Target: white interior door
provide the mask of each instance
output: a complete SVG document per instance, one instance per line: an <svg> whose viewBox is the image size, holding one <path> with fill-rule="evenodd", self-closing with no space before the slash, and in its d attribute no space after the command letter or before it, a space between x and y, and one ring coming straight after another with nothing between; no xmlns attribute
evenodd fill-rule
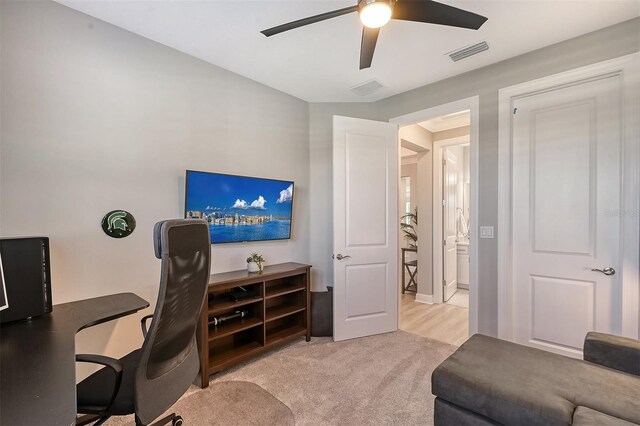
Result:
<svg viewBox="0 0 640 426"><path fill-rule="evenodd" d="M621 108L619 76L609 76L595 80L564 86L515 100L512 112L513 151L512 214L512 328L514 341L571 356L581 356L584 336L590 330L619 334L621 326L621 296L619 274L606 275L592 269L620 268L620 215L616 214L621 204Z"/></svg>
<svg viewBox="0 0 640 426"><path fill-rule="evenodd" d="M457 290L457 204L458 160L451 150L445 148L443 155L443 234L444 238L443 245L443 298L446 303Z"/></svg>
<svg viewBox="0 0 640 426"><path fill-rule="evenodd" d="M398 310L398 197L399 167L398 126L394 124L344 117L334 116L333 155L333 220L334 264L334 340L338 341L397 330Z"/></svg>

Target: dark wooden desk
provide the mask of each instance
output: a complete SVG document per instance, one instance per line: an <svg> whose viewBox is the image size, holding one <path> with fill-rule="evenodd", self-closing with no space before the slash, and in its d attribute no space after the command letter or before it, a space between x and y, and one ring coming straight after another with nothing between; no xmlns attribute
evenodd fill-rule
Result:
<svg viewBox="0 0 640 426"><path fill-rule="evenodd" d="M113 295L55 305L52 313L26 321L3 325L0 329L0 425L71 425L76 422L75 334L82 329L134 313L149 306L148 302L132 293L122 293Z"/></svg>

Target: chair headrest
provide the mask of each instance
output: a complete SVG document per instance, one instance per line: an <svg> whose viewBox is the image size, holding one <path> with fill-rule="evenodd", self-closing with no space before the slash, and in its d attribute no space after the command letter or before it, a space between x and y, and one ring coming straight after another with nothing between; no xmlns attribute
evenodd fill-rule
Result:
<svg viewBox="0 0 640 426"><path fill-rule="evenodd" d="M161 222L157 222L154 226L153 233L153 240L154 250L156 258L160 259L161 257L161 230L162 224L166 221L159 221Z"/></svg>
<svg viewBox="0 0 640 426"><path fill-rule="evenodd" d="M163 249L167 249L166 244L163 248L163 239L162 237L168 233L168 229L175 226L205 226L208 233L208 225L206 221L201 219L171 219L158 222L154 225L153 234L153 240L155 256L159 259L161 259L163 254Z"/></svg>

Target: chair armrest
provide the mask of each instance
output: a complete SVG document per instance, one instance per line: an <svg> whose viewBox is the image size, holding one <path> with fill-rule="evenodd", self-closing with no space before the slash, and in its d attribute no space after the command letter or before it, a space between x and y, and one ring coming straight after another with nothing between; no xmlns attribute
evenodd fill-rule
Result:
<svg viewBox="0 0 640 426"><path fill-rule="evenodd" d="M142 318L141 319L141 326L143 337L146 338L148 331L147 325L147 321L152 318L153 318L153 314L149 314L151 315L147 315Z"/></svg>
<svg viewBox="0 0 640 426"><path fill-rule="evenodd" d="M589 332L586 336L584 344L583 356L585 361L595 363L613 369L640 376L640 341L633 339L595 332Z"/></svg>
<svg viewBox="0 0 640 426"><path fill-rule="evenodd" d="M76 354L76 362L92 363L95 364L103 365L113 370L115 377L115 381L113 393L108 405L106 405L105 410L108 410L114 401L119 391L122 380L123 368L121 362L117 359L112 358L100 355L90 354Z"/></svg>

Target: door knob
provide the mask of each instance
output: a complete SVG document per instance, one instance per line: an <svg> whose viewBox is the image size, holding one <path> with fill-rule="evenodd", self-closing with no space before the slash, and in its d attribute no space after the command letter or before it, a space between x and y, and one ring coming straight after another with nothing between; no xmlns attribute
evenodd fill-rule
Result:
<svg viewBox="0 0 640 426"><path fill-rule="evenodd" d="M343 256L342 254L338 254L334 256L331 257L337 259L337 260L341 260L346 259L351 257L352 256L348 255Z"/></svg>
<svg viewBox="0 0 640 426"><path fill-rule="evenodd" d="M598 272L600 272L608 276L611 276L615 274L615 269L611 267L606 267L602 269L596 269L598 268L591 269L591 271Z"/></svg>

